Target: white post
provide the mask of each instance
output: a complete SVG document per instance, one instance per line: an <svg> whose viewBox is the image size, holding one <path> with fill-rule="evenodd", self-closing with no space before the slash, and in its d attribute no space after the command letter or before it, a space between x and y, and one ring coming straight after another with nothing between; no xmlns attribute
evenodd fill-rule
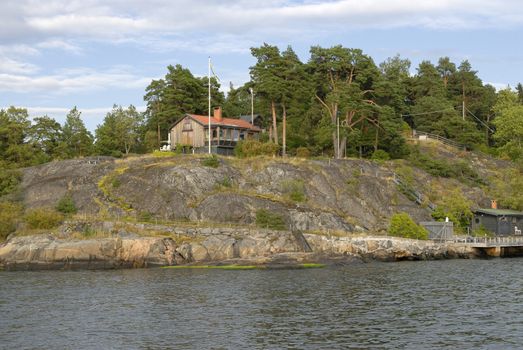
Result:
<svg viewBox="0 0 523 350"><path fill-rule="evenodd" d="M210 79L211 63L211 59L209 55L208 62L208 153L211 154L211 83Z"/></svg>
<svg viewBox="0 0 523 350"><path fill-rule="evenodd" d="M336 158L339 159L340 157L340 137L339 122L339 118L340 117L336 116L337 126L337 142L336 149L337 147L336 154Z"/></svg>
<svg viewBox="0 0 523 350"><path fill-rule="evenodd" d="M249 88L251 95L251 124L254 125L254 109L253 104L254 96L253 89L251 88Z"/></svg>

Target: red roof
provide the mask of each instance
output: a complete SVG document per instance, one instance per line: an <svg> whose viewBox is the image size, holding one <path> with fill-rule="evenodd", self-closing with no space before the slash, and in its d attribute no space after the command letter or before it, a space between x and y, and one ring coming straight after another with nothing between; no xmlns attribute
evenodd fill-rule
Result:
<svg viewBox="0 0 523 350"><path fill-rule="evenodd" d="M240 119L224 118L219 122L215 117L211 116L211 125L224 126L236 127L253 130L254 131L261 131L259 128L246 121ZM203 125L208 125L209 120L208 116L197 115L191 114L186 114L195 120L199 123Z"/></svg>

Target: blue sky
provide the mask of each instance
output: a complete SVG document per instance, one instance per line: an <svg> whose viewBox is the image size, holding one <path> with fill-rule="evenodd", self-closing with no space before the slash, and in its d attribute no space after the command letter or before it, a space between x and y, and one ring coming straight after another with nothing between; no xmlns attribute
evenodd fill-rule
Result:
<svg viewBox="0 0 523 350"><path fill-rule="evenodd" d="M305 62L311 45L330 46L338 44L361 49L379 63L396 54L411 60L413 74L420 60L436 61L440 56L448 56L457 64L467 58L483 81L499 88L523 82L523 49L520 44L523 28L523 2L516 0L440 0L436 1L378 0L269 0L257 2L248 0L70 0L1 0L0 5L0 109L12 105L28 108L32 116L50 115L62 123L69 109L77 105L89 130L94 130L114 104L126 106L132 104L143 110L144 89L152 80L164 76L168 64L181 64L197 75L205 75L207 71L207 57L211 56L225 91L231 82L238 87L249 79L249 68L254 62L248 48L268 43L284 47L290 44Z"/></svg>

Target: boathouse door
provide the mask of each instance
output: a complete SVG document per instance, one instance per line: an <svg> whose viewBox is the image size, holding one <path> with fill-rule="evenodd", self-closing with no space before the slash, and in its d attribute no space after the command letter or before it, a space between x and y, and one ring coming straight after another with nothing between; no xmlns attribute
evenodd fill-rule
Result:
<svg viewBox="0 0 523 350"><path fill-rule="evenodd" d="M498 227L499 229L498 234L501 235L510 235L511 233L511 225L507 217L502 217L499 219L499 223Z"/></svg>

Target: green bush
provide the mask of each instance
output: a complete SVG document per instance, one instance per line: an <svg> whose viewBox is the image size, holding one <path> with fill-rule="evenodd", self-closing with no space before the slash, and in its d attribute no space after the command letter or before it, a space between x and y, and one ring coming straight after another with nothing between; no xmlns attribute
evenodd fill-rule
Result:
<svg viewBox="0 0 523 350"><path fill-rule="evenodd" d="M302 180L286 180L282 182L281 187L282 192L290 199L295 202L304 202L306 199L305 192L305 188L304 184Z"/></svg>
<svg viewBox="0 0 523 350"><path fill-rule="evenodd" d="M303 158L308 158L312 155L311 154L310 150L306 147L298 147L296 150L296 157Z"/></svg>
<svg viewBox="0 0 523 350"><path fill-rule="evenodd" d="M220 165L218 157L214 154L210 156L205 158L202 162L203 165L209 167L216 168Z"/></svg>
<svg viewBox="0 0 523 350"><path fill-rule="evenodd" d="M20 219L22 212L22 206L18 204L10 202L0 202L0 241L2 241L11 233L15 231L18 223Z"/></svg>
<svg viewBox="0 0 523 350"><path fill-rule="evenodd" d="M65 194L59 201L56 206L56 210L64 214L74 214L78 211L77 210L75 203L72 197L68 194Z"/></svg>
<svg viewBox="0 0 523 350"><path fill-rule="evenodd" d="M408 213L400 212L401 213L394 214L391 218L389 230L390 235L400 237L408 238L421 239L425 240L428 239L428 231L424 228L414 222Z"/></svg>
<svg viewBox="0 0 523 350"><path fill-rule="evenodd" d="M374 151L371 157L372 160L383 161L391 160L390 159L390 155L386 151L379 149L375 151Z"/></svg>
<svg viewBox="0 0 523 350"><path fill-rule="evenodd" d="M279 150L279 146L273 143L269 142L265 142L263 143L256 140L244 140L238 142L234 150L236 157L243 158L252 157L265 155L266 156L273 156L277 154Z"/></svg>
<svg viewBox="0 0 523 350"><path fill-rule="evenodd" d="M47 208L35 208L37 209L32 209L26 212L24 219L30 229L51 229L59 226L64 220L64 216L60 213L54 210Z"/></svg>
<svg viewBox="0 0 523 350"><path fill-rule="evenodd" d="M8 194L14 191L18 186L21 181L22 176L21 172L17 170L7 169L0 168L0 196Z"/></svg>
<svg viewBox="0 0 523 350"><path fill-rule="evenodd" d="M153 220L153 214L147 211L141 211L138 216L138 221L143 222L152 222Z"/></svg>
<svg viewBox="0 0 523 350"><path fill-rule="evenodd" d="M460 190L454 190L449 192L437 203L438 205L431 215L436 221L444 221L448 217L450 221L453 221L456 232L465 232L473 216L471 209L470 209L473 203L465 197L463 195Z"/></svg>
<svg viewBox="0 0 523 350"><path fill-rule="evenodd" d="M285 222L282 216L276 213L273 213L267 210L263 209L259 209L256 213L256 224L258 227L270 229L275 230L285 230L286 226Z"/></svg>
<svg viewBox="0 0 523 350"><path fill-rule="evenodd" d="M121 186L121 182L119 178L117 177L115 177L111 182L112 187L115 188L115 189L120 187Z"/></svg>

